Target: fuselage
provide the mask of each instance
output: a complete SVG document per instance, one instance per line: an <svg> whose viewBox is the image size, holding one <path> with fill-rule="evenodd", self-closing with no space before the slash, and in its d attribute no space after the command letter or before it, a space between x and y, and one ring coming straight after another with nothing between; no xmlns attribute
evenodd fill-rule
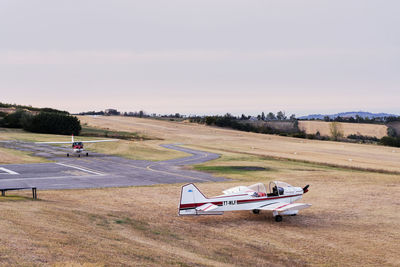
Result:
<svg viewBox="0 0 400 267"><path fill-rule="evenodd" d="M76 153L80 153L84 150L83 146L83 143L81 142L74 142L72 145L73 151Z"/></svg>
<svg viewBox="0 0 400 267"><path fill-rule="evenodd" d="M278 203L282 203L282 205L289 204L301 199L303 194L303 189L299 187L292 187L290 188L285 188L285 192L281 195L279 194L268 194L265 196L257 196L260 195L266 195L264 194L250 194L245 192L237 194L216 196L216 197L209 198L203 202L199 203L193 203L181 204L180 207L181 210L194 209L208 203L218 206L219 207L213 210L215 212L229 211L242 210L251 210L270 205Z"/></svg>

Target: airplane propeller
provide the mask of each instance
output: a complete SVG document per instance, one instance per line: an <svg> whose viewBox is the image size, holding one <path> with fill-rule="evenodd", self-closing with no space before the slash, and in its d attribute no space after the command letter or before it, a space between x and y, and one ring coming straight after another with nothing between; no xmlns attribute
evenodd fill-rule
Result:
<svg viewBox="0 0 400 267"><path fill-rule="evenodd" d="M308 191L309 185L306 185L303 189L303 193L307 193Z"/></svg>

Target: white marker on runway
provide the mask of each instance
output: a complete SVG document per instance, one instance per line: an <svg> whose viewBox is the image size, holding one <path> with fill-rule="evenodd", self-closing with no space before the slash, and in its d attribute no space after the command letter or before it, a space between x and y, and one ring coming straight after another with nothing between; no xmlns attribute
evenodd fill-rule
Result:
<svg viewBox="0 0 400 267"><path fill-rule="evenodd" d="M0 170L12 175L17 175L20 174L16 172L5 168L4 167L0 167Z"/></svg>
<svg viewBox="0 0 400 267"><path fill-rule="evenodd" d="M94 171L84 168L72 165L60 163L56 163L56 164L68 167L77 169L85 172L90 173L97 175L105 175L102 173L94 172Z"/></svg>

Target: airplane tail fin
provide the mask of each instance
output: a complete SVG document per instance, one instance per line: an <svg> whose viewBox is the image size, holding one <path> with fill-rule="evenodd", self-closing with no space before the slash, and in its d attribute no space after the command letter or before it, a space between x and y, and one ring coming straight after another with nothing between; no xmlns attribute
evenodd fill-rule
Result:
<svg viewBox="0 0 400 267"><path fill-rule="evenodd" d="M208 198L206 198L194 184L188 184L183 186L181 192L181 196L179 208L179 215L219 215L223 214L223 211L218 211L219 206L212 204Z"/></svg>
<svg viewBox="0 0 400 267"><path fill-rule="evenodd" d="M188 184L184 186L183 185L181 192L181 199L180 204L186 205L191 204L202 203L207 202L207 199L199 190L194 184Z"/></svg>

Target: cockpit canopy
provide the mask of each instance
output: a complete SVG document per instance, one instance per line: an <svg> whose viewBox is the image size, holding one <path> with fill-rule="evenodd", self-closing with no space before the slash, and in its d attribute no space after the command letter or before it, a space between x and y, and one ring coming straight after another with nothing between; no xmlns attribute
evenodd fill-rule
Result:
<svg viewBox="0 0 400 267"><path fill-rule="evenodd" d="M272 181L269 183L268 192L266 186L262 183L258 183L248 186L248 189L258 192L267 193L273 193L274 190L273 189L274 187L279 188L286 189L284 188L293 187L289 184L284 182L278 181Z"/></svg>
<svg viewBox="0 0 400 267"><path fill-rule="evenodd" d="M267 193L267 190L264 184L262 183L256 183L258 184L254 184L250 186L248 186L248 189L252 190L256 192Z"/></svg>
<svg viewBox="0 0 400 267"><path fill-rule="evenodd" d="M268 192L266 187L263 183L259 183L248 186L248 189L259 193L263 193L261 195L267 194L265 195L270 196L279 196L284 194L285 190L286 189L292 187L290 184L284 182L278 181L273 181L269 183Z"/></svg>
<svg viewBox="0 0 400 267"><path fill-rule="evenodd" d="M246 193L250 193L254 192L256 196L260 197L261 196L278 196L283 195L286 189L293 187L289 184L284 182L278 181L272 181L271 183L270 181L268 188L262 183L258 183L248 186L239 186L231 188L228 189L223 191L224 194L236 194L244 192Z"/></svg>

